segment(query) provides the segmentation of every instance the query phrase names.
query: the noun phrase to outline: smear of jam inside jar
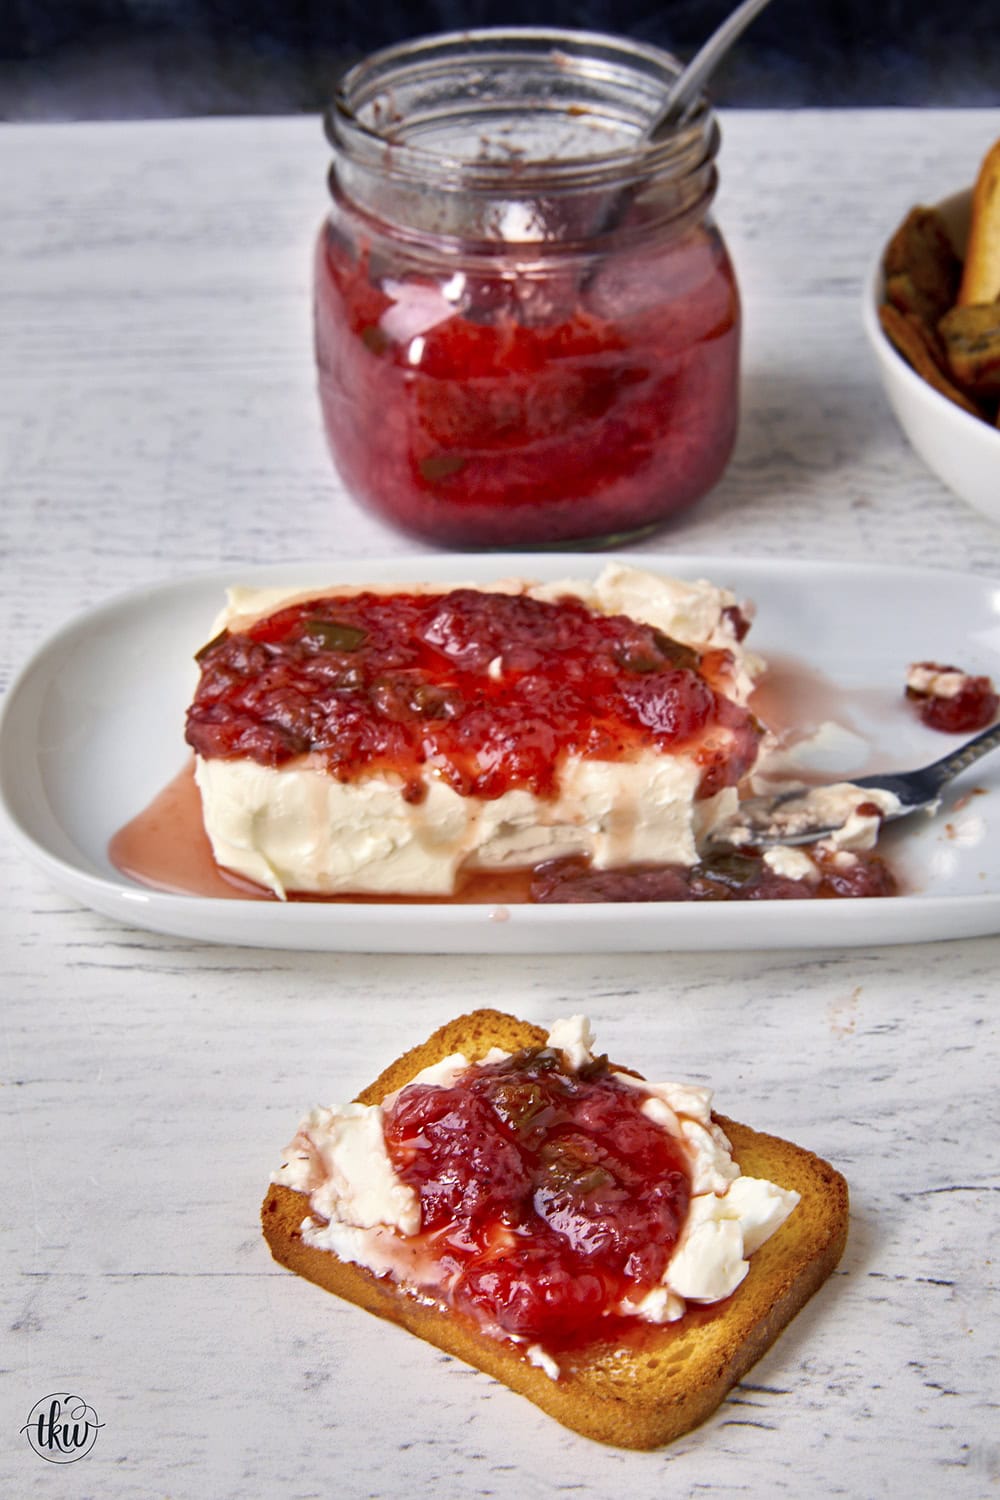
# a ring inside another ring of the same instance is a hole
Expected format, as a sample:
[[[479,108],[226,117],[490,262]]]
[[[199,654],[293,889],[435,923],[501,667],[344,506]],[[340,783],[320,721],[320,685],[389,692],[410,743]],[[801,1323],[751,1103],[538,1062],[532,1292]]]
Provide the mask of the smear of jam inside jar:
[[[716,483],[728,460],[737,426],[740,307],[731,264],[715,228],[702,223],[662,242],[608,252],[584,275],[575,261],[534,276],[497,256],[489,277],[448,271],[437,277],[403,269],[363,245],[355,251],[329,226],[320,235],[315,268],[315,323],[320,395],[331,452],[349,490],[386,519],[422,537],[453,546],[504,546],[619,537],[643,531],[694,502]]]
[[[642,1113],[643,1093],[615,1078],[602,1057],[576,1074],[564,1071],[559,1052],[547,1048],[526,1050],[500,1062],[475,1066],[450,1087],[413,1084],[403,1089],[385,1115],[385,1138],[396,1172],[420,1197],[423,1234],[454,1278],[449,1297],[459,1309],[517,1339],[539,1340],[552,1351],[593,1340],[624,1295],[640,1295],[660,1281],[686,1217],[690,1194],[689,1169],[682,1147]]]
[[[494,798],[517,786],[548,798],[558,793],[560,765],[567,755],[612,760],[627,758],[645,747],[685,749],[702,766],[698,795],[705,797],[739,781],[754,760],[761,729],[752,715],[719,692],[732,659],[726,650],[697,654],[654,628],[625,617],[594,614],[572,596],[553,602],[460,588],[445,594],[374,594],[316,599],[290,606],[238,633],[224,633],[199,652],[201,678],[188,714],[187,740],[205,758],[243,757],[273,767],[310,752],[342,782],[376,771],[395,772],[418,799],[428,767],[461,795]]]

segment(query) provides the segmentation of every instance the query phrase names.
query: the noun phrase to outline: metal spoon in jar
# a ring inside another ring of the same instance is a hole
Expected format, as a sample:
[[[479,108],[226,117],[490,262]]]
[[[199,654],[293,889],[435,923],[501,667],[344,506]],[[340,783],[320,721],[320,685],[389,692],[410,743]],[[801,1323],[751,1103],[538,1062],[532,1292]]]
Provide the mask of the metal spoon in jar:
[[[733,820],[714,831],[709,842],[763,848],[776,845],[797,846],[816,842],[838,831],[866,799],[856,792],[869,792],[882,821],[890,821],[922,809],[934,811],[943,788],[958,774],[1000,746],[1000,723],[996,723],[932,764],[918,770],[901,773],[878,773],[832,787],[797,787],[781,793],[749,798],[740,803]],[[879,794],[889,794],[881,805],[877,800]]]
[[[655,145],[662,142],[682,126],[710,75],[746,28],[771,0],[744,0],[715,31],[677,76],[667,93],[663,104],[643,131],[638,145]],[[634,188],[630,187],[615,194],[607,204],[592,232],[601,235],[614,231],[625,217]]]
[[[718,64],[747,27],[771,0],[743,0],[715,31],[683,69],[671,86],[661,109],[644,131],[644,138],[651,143],[661,140],[680,124],[707,80]]]

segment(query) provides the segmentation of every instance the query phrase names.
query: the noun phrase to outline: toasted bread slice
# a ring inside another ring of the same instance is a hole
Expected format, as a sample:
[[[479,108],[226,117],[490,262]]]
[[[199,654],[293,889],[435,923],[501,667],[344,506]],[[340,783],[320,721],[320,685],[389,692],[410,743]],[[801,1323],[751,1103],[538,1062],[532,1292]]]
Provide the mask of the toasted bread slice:
[[[886,247],[884,259],[887,300],[902,313],[917,319],[930,328],[954,303],[961,273],[961,265],[940,215],[933,207],[919,206],[911,210]]]
[[[991,303],[1000,298],[1000,139],[990,149],[982,163],[973,192],[970,228],[958,301],[961,306]]]
[[[994,303],[955,307],[939,322],[938,331],[945,348],[948,365],[955,379],[962,387],[983,397],[1000,396],[1000,301]]]
[[[932,387],[971,415],[979,417],[984,414],[958,387],[943,370],[945,359],[939,339],[915,317],[902,313],[894,306],[885,303],[879,309],[879,318],[882,329],[895,348],[917,373]]]
[[[764,1177],[802,1195],[790,1218],[751,1257],[748,1275],[728,1300],[709,1306],[691,1306],[677,1323],[639,1326],[626,1343],[600,1342],[561,1355],[558,1380],[531,1363],[516,1345],[489,1336],[454,1311],[411,1295],[398,1284],[303,1243],[301,1227],[309,1206],[302,1194],[280,1185],[270,1186],[261,1209],[264,1234],[276,1260],[298,1274],[380,1316],[397,1323],[436,1346],[497,1378],[571,1429],[596,1440],[629,1448],[650,1449],[671,1441],[710,1416],[733,1384],[753,1365],[837,1265],[846,1241],[849,1199],[845,1181],[832,1167],[808,1151],[717,1115],[744,1175]],[[511,1051],[545,1044],[545,1031],[497,1011],[480,1010],[444,1025],[423,1044],[401,1056],[357,1100],[372,1105],[406,1084],[418,1071],[457,1051],[476,1062],[494,1046]]]

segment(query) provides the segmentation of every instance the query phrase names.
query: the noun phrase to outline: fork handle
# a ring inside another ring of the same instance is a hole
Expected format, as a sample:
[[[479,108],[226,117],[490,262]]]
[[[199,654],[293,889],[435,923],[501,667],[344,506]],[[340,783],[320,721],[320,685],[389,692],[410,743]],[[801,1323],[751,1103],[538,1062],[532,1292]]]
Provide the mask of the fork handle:
[[[903,789],[909,782],[911,792],[915,781],[919,781],[921,793],[932,795],[957,775],[1000,746],[1000,720],[961,745],[912,775],[899,778]],[[895,778],[890,773],[886,775],[874,775],[856,779],[854,784],[863,787],[895,789],[891,784]]]
[[[957,749],[947,754],[925,768],[925,775],[932,775],[936,778],[938,786],[943,785],[953,777],[963,771],[1000,745],[1000,720],[975,736]]]

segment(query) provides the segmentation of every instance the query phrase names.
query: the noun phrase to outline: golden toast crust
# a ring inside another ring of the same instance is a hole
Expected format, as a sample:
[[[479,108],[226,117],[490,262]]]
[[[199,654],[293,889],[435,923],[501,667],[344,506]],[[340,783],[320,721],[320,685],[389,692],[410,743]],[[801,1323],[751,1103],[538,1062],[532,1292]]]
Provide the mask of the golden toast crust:
[[[802,1199],[789,1220],[751,1256],[748,1276],[727,1301],[707,1307],[689,1307],[681,1321],[665,1325],[641,1325],[626,1344],[598,1343],[560,1355],[560,1378],[554,1381],[511,1344],[489,1337],[454,1311],[415,1297],[392,1282],[303,1243],[300,1227],[309,1209],[303,1194],[272,1184],[262,1204],[262,1229],[275,1259],[285,1267],[496,1377],[568,1427],[593,1439],[629,1448],[650,1449],[670,1441],[703,1421],[720,1403],[729,1389],[756,1361],[837,1265],[847,1236],[848,1188],[839,1173],[811,1152],[716,1115],[732,1144],[734,1157],[745,1174],[764,1177],[799,1192]],[[392,1064],[357,1099],[370,1105],[401,1087],[421,1069],[458,1050],[474,1062],[495,1045],[509,1051],[545,1043],[546,1032],[498,1011],[483,1010],[453,1020]]]

